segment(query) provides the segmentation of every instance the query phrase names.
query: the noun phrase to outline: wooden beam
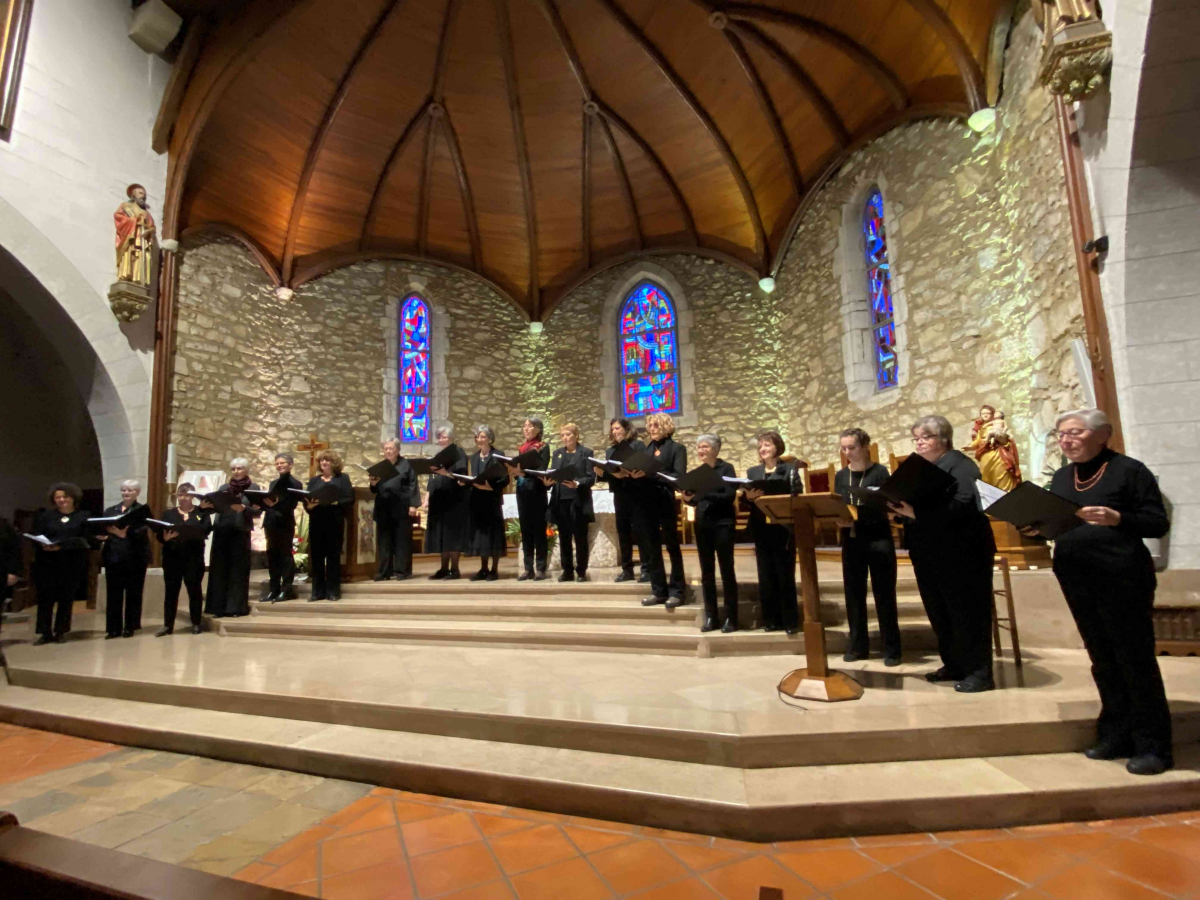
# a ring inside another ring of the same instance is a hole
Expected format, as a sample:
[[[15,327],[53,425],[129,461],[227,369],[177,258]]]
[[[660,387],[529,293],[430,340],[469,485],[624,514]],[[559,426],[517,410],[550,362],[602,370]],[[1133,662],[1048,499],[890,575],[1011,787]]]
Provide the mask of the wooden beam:
[[[592,99],[592,92],[584,68],[559,12],[553,0],[537,0],[538,4],[550,23],[556,35],[570,67],[581,89],[585,103]]]
[[[844,33],[816,19],[787,11],[743,3],[734,3],[722,5],[719,9],[732,19],[770,21],[796,28],[839,50],[867,69],[888,95],[894,107],[899,111],[909,104],[908,92],[895,72],[868,49]]]
[[[481,242],[477,215],[469,179],[465,166],[459,141],[447,110],[442,118],[444,132],[454,164],[467,221],[473,265],[477,271],[482,271]]]
[[[159,155],[168,152],[171,135],[191,76],[194,70],[210,26],[209,19],[196,15],[188,25],[186,34],[162,97],[152,133],[152,149]]]
[[[597,0],[632,39],[638,44],[676,91],[687,106],[700,121],[716,145],[740,190],[755,235],[756,253],[765,272],[770,250],[758,205],[744,170],[726,139],[708,112],[659,49],[649,39],[627,13],[612,0]]]
[[[432,185],[431,173],[436,135],[441,118],[444,114],[444,107],[431,105],[431,112],[429,116],[418,193],[419,198],[418,219],[418,250],[421,255],[426,254],[427,244],[428,222],[430,214]]]
[[[540,284],[537,213],[534,197],[531,166],[519,95],[516,69],[515,52],[508,10],[505,0],[494,0],[499,31],[498,39],[504,66],[507,95],[515,142],[526,218],[530,273],[529,290],[531,318],[538,321],[540,302]]]
[[[241,228],[224,222],[208,222],[190,226],[182,231],[180,241],[208,234],[218,234],[231,238],[241,244],[253,257],[275,286],[281,286],[285,283],[267,251]]]
[[[609,151],[622,191],[635,236],[637,248],[642,249],[645,243],[635,198],[633,194],[631,183],[618,146],[607,121],[601,118],[599,122],[599,129]]]
[[[774,103],[756,68],[734,27],[721,29],[745,75],[770,126],[776,142],[785,161],[794,191],[798,198],[803,192],[803,182],[794,152]],[[833,118],[841,128],[841,134],[845,134],[845,129],[835,112]],[[835,131],[835,137],[839,137],[839,133]],[[829,105],[830,112],[833,106]]]
[[[436,103],[443,102],[445,78],[449,62],[449,40],[454,18],[458,8],[458,0],[447,0],[440,36],[434,74],[434,80],[431,90],[431,95]]]
[[[398,4],[400,0],[386,0],[382,9],[365,34],[349,63],[324,113],[308,150],[290,213],[285,241],[281,268],[284,281],[289,281],[293,270],[296,242],[299,226],[304,214],[309,186],[318,160],[338,114],[347,96],[355,74],[370,49],[378,38],[384,26]]]
[[[433,101],[428,96],[410,119],[392,149],[385,163],[371,195],[359,243],[360,250],[367,250],[378,216],[380,197],[397,161],[410,140],[426,117]]]
[[[581,227],[583,250],[583,263],[585,270],[591,267],[591,154],[590,149],[592,116],[585,114],[582,121],[582,148],[581,155],[582,177]]]
[[[986,91],[983,74],[978,63],[955,24],[939,3],[935,0],[906,0],[922,17],[928,26],[935,31],[950,54],[962,78],[966,99],[973,112],[986,106]]]

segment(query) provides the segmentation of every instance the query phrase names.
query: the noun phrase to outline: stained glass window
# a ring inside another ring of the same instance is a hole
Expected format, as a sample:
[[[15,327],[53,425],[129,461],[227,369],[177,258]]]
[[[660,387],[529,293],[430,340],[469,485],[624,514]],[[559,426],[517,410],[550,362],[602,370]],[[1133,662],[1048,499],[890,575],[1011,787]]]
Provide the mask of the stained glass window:
[[[428,306],[422,298],[414,294],[407,297],[402,303],[399,324],[399,405],[400,439],[406,442],[427,442],[430,437],[430,330]]]
[[[642,282],[633,289],[622,306],[619,322],[619,334],[623,416],[638,417],[658,412],[675,414],[680,412],[678,333],[675,307],[667,293],[655,283]]]
[[[898,385],[898,361],[897,357],[892,284],[882,195],[878,188],[873,188],[867,199],[863,219],[868,287],[871,316],[871,328],[877,389],[882,390]]]

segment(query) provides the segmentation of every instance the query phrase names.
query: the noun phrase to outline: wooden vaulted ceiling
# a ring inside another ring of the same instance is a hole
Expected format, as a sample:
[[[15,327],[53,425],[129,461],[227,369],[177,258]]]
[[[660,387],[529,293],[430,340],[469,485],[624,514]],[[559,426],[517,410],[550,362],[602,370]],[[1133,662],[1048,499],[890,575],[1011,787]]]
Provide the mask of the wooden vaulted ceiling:
[[[902,121],[926,115],[965,114],[985,104],[983,72],[994,19],[1012,0],[773,0],[769,3],[721,3],[710,0],[253,0],[212,8],[171,131],[165,235],[218,226],[243,237],[279,282],[294,285],[347,261],[374,256],[426,258],[459,266],[490,280],[531,318],[544,318],[567,289],[594,270],[640,253],[692,247],[762,275],[775,270],[797,208],[855,146]]]

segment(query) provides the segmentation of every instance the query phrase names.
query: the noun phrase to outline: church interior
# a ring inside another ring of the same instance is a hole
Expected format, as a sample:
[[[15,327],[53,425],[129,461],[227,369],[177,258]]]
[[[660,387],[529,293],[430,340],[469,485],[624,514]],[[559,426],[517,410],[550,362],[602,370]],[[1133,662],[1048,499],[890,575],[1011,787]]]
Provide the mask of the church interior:
[[[0,0],[0,602],[0,869],[22,896],[452,898],[1136,898],[1200,896],[1200,291],[1200,4],[1174,0]]]

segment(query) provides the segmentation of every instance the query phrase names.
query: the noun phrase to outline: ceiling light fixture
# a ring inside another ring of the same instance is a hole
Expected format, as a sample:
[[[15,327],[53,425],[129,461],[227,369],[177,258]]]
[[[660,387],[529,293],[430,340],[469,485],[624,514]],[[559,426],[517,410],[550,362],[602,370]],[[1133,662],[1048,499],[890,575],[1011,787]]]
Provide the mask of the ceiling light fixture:
[[[974,131],[981,134],[986,132],[993,128],[996,122],[997,116],[996,109],[992,107],[984,107],[971,114],[967,121],[968,126]]]
[[[764,276],[759,280],[758,284],[761,290],[766,293],[771,293],[775,290],[776,284],[775,279],[769,276]]]
[[[541,321],[531,321],[530,324],[529,329],[532,334],[538,334],[542,333],[544,325]]]

